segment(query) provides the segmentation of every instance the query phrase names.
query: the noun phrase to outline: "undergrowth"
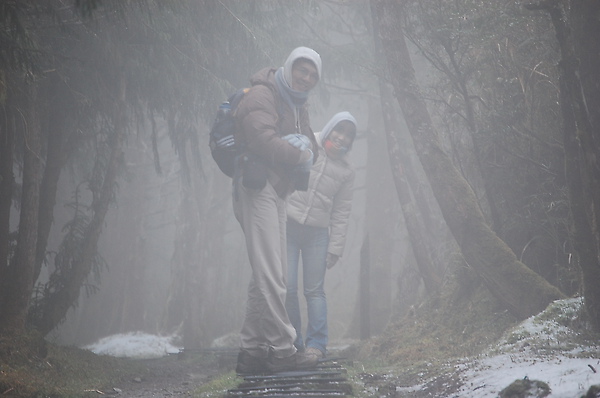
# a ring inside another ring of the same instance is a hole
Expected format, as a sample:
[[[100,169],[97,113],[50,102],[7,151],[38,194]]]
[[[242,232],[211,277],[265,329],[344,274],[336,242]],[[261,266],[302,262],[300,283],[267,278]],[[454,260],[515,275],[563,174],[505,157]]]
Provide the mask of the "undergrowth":
[[[91,352],[73,347],[60,347],[47,343],[40,337],[31,333],[23,336],[0,338],[0,396],[39,397],[96,397],[113,383],[122,378],[134,373],[137,369],[135,364],[126,360],[96,355]]]
[[[430,298],[389,324],[383,334],[364,344],[358,356],[366,365],[364,371],[357,373],[356,378],[368,389],[369,385],[376,386],[378,396],[404,396],[397,390],[394,394],[386,395],[386,386],[413,386],[421,383],[423,391],[436,391],[442,383],[446,389],[459,385],[459,381],[454,379],[453,370],[455,362],[476,355],[499,339],[505,331],[516,324],[517,320],[506,311],[499,307],[497,301],[484,286],[470,276],[466,282],[464,275],[458,274],[449,279],[439,296]]]
[[[366,354],[383,358],[391,364],[404,365],[416,364],[423,362],[442,361],[446,359],[475,355],[490,344],[498,340],[507,329],[516,324],[517,320],[505,310],[498,306],[498,301],[481,285],[477,285],[470,289],[445,289],[440,296],[431,298],[401,318],[390,323],[383,334],[371,343]],[[448,283],[459,283],[455,278]]]
[[[220,397],[224,396],[227,391],[228,390],[236,387],[240,381],[240,377],[235,374],[235,372],[231,371],[213,379],[199,388],[200,389],[195,390],[192,396],[200,398],[213,398]]]

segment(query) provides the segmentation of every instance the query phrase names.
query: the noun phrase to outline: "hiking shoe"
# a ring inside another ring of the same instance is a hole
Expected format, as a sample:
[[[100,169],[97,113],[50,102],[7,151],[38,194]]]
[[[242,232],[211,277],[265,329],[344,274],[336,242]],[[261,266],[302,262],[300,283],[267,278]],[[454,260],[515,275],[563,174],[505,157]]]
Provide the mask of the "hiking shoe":
[[[246,375],[252,375],[264,373],[267,371],[266,360],[265,358],[254,357],[244,350],[240,350],[237,360],[236,373]]]
[[[305,351],[308,354],[313,354],[317,356],[317,358],[321,358],[325,357],[324,353],[322,351],[315,347],[307,347]]]
[[[319,357],[313,353],[312,354],[305,352],[303,353],[297,352],[289,357],[279,358],[270,356],[267,361],[266,365],[268,370],[272,372],[280,372],[291,371],[316,367]]]

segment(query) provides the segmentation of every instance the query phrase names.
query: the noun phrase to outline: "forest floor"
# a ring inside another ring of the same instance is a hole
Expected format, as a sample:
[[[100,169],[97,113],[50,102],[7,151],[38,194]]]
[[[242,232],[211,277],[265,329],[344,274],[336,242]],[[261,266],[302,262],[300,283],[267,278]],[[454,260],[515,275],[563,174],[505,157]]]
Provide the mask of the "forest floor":
[[[233,349],[218,352],[202,351],[173,354],[157,359],[127,359],[104,355],[97,355],[90,351],[72,347],[61,347],[47,343],[35,344],[36,338],[30,338],[34,342],[0,341],[0,396],[37,397],[96,397],[105,395],[137,398],[186,396],[209,398],[222,398],[228,389],[236,387],[242,380],[234,374],[237,351]],[[454,372],[447,372],[449,366],[444,362],[447,358],[472,354],[497,339],[510,322],[499,326],[501,322],[483,322],[487,327],[475,328],[467,333],[457,333],[442,325],[436,317],[428,319],[429,310],[405,319],[402,323],[388,329],[390,333],[382,336],[376,341],[355,342],[331,354],[346,359],[347,376],[353,387],[355,397],[445,396],[459,387]],[[404,396],[403,389],[416,385],[422,386]],[[460,331],[473,323],[465,321],[460,327]],[[455,313],[450,320],[458,319]],[[26,349],[14,347],[31,347]]]
[[[202,391],[218,394],[235,385],[235,376],[233,372],[237,353],[224,351],[216,354],[206,353],[191,353],[170,355],[166,357],[155,359],[135,360],[138,371],[129,375],[109,389],[106,393],[135,398],[164,397],[191,396],[200,396]]]
[[[0,344],[0,397],[42,397],[46,398],[71,397],[93,397],[108,396],[138,398],[163,397],[188,397],[221,398],[227,395],[227,390],[237,387],[243,380],[234,373],[238,350],[228,349],[213,351],[184,352],[151,359],[128,359],[95,354],[87,350],[71,347],[63,347],[47,344],[42,355],[34,349],[7,349]],[[344,350],[334,351],[330,355],[343,358],[339,361],[347,372],[346,377],[353,390],[353,397],[399,397],[397,386],[410,385],[417,380],[415,367],[409,367],[404,370],[396,368],[391,372],[379,363],[354,359],[360,348],[358,343]],[[442,396],[435,393],[439,386],[432,384],[421,391],[411,391],[410,397]],[[450,381],[443,381],[446,393]],[[435,377],[439,384],[445,376]],[[420,374],[425,377],[429,379],[429,374]]]
[[[153,397],[197,396],[204,388],[218,393],[234,386],[236,377],[233,372],[236,358],[234,352],[224,352],[217,355],[204,352],[181,353],[153,359],[131,359],[97,355],[87,350],[73,347],[56,346],[48,343],[34,344],[38,337],[0,340],[0,397],[42,397],[46,398],[115,396],[140,398]]]
[[[556,397],[580,397],[590,385],[600,384],[600,374],[596,370],[600,365],[600,348],[597,344],[598,336],[581,330],[578,318],[582,300],[572,299],[554,303],[544,312],[521,323],[515,322],[503,312],[490,313],[496,320],[475,324],[463,321],[451,328],[438,317],[429,317],[430,312],[417,312],[390,326],[382,336],[362,342],[355,341],[330,354],[344,359],[341,363],[347,371],[346,377],[353,390],[353,397],[420,398],[433,397],[490,398],[516,380],[540,380],[548,384]],[[161,397],[184,397],[221,398],[243,380],[234,373],[237,351],[233,348],[216,350],[184,351],[154,359],[128,359],[96,354],[88,350],[72,347],[56,346],[33,336],[21,336],[9,341],[0,338],[0,397],[87,397],[111,396],[140,398]],[[450,319],[454,322],[458,318],[455,312]],[[479,312],[479,320],[485,320]]]

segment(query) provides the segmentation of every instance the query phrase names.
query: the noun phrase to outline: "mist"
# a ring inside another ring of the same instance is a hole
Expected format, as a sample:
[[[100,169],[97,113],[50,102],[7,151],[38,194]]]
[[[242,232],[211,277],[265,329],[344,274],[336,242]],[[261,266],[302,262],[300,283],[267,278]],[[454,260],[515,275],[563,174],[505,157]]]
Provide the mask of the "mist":
[[[206,185],[214,187],[213,198],[202,216],[189,214],[181,209],[184,199],[182,192],[187,189],[180,162],[164,132],[159,133],[163,138],[159,146],[162,174],[157,174],[153,167],[154,158],[140,142],[141,148],[129,146],[126,153],[127,163],[125,180],[120,184],[118,198],[107,217],[98,248],[107,264],[96,281],[99,290],[87,296],[83,290],[79,305],[70,311],[66,321],[53,332],[51,337],[64,344],[88,344],[111,334],[140,331],[158,334],[182,334],[184,329],[186,300],[198,300],[197,306],[202,306],[204,294],[199,291],[210,285],[210,309],[204,309],[199,325],[208,335],[203,337],[203,347],[222,335],[239,332],[245,311],[246,290],[251,274],[242,231],[233,214],[231,179],[220,172],[206,150],[203,154],[203,178],[213,181]],[[381,333],[392,313],[392,305],[399,289],[394,282],[404,270],[409,251],[394,191],[383,135],[367,129],[369,118],[368,106],[363,95],[324,106],[316,94],[310,97],[312,129],[318,132],[331,115],[343,109],[355,114],[359,125],[358,137],[348,158],[356,171],[355,189],[345,251],[339,263],[327,272],[325,284],[328,303],[330,339],[334,341],[360,338],[360,321],[369,322],[369,336]],[[379,276],[373,276],[370,286],[372,311],[368,316],[360,315],[361,263],[361,248],[364,242],[367,212],[368,189],[374,189],[375,208],[369,211],[370,217],[377,217],[386,225],[372,225],[373,231],[387,235],[382,243],[390,249],[384,264],[378,264]],[[178,246],[197,246],[199,233],[211,241],[204,253],[195,249],[193,259],[177,266],[186,268],[186,278],[193,278],[192,292],[175,299],[177,287],[174,263],[178,262]],[[197,131],[203,151],[207,149],[209,125],[203,124]],[[374,170],[368,163],[369,152],[378,159]],[[376,183],[367,183],[367,172],[377,175]],[[192,219],[206,225],[187,225]],[[304,315],[306,302],[300,297]],[[215,107],[221,100],[215,97]],[[413,293],[418,294],[418,285]]]
[[[309,96],[311,127],[317,133],[336,112],[350,111],[358,122],[358,136],[348,157],[356,173],[352,211],[343,257],[325,276],[330,342],[378,337],[396,321],[416,313],[427,299],[441,306],[473,300],[479,290],[490,291],[493,303],[518,319],[527,319],[553,300],[581,292],[585,278],[581,277],[571,218],[573,192],[589,193],[565,173],[569,158],[565,153],[562,107],[558,63],[561,56],[550,18],[513,2],[460,2],[454,7],[407,1],[403,10],[394,2],[299,1],[295,2],[222,0],[218,1],[185,1],[167,5],[152,0],[135,3],[83,1],[65,6],[52,2],[54,14],[24,8],[22,18],[40,51],[10,54],[24,70],[7,76],[5,125],[15,128],[0,130],[5,146],[1,155],[11,161],[0,181],[7,195],[2,252],[8,263],[26,263],[28,272],[17,292],[32,292],[27,319],[54,343],[85,346],[107,336],[134,332],[177,337],[186,349],[207,349],[215,339],[238,334],[244,316],[250,269],[243,234],[233,214],[231,179],[220,172],[209,153],[208,134],[219,104],[237,89],[249,86],[249,77],[262,67],[280,67],[291,50],[299,45],[314,48],[323,60],[323,77]],[[3,301],[8,302],[12,280],[3,272]],[[25,224],[27,214],[39,214],[40,222]],[[590,209],[593,197],[587,198],[575,209]],[[38,231],[37,243],[26,239],[27,231]],[[39,204],[27,188],[37,187]]]
[[[231,199],[231,180],[220,172],[210,157],[207,144],[212,112],[228,93],[226,84],[220,93],[203,98],[209,108],[203,111],[207,116],[189,131],[198,142],[199,162],[189,160],[196,155],[187,149],[186,160],[170,139],[168,120],[152,126],[149,120],[142,120],[137,133],[128,138],[124,154],[125,161],[114,200],[107,215],[97,247],[105,265],[91,276],[81,291],[79,303],[69,311],[66,320],[49,335],[50,339],[63,344],[86,345],[108,335],[138,331],[162,335],[176,334],[185,340],[187,348],[207,347],[216,337],[239,332],[245,309],[246,289],[251,274],[242,232],[233,215]],[[329,310],[330,337],[332,341],[360,337],[361,323],[365,321],[369,335],[379,334],[388,322],[398,290],[395,280],[411,266],[406,261],[408,248],[390,173],[380,116],[371,104],[376,88],[371,86],[374,77],[362,72],[341,72],[327,51],[352,44],[354,40],[347,31],[330,31],[332,43],[316,45],[324,60],[324,78],[309,100],[312,128],[318,132],[333,114],[342,110],[350,111],[358,119],[358,136],[349,158],[357,173],[352,212],[344,255],[339,263],[327,273],[326,288]],[[386,225],[370,225],[370,230],[387,235],[382,242],[389,250],[383,263],[375,264],[370,285],[361,273],[361,251],[367,226],[366,217],[381,218]],[[247,66],[233,58],[228,66],[232,74],[223,76],[234,84],[248,85],[248,78],[260,66],[280,66],[292,45],[281,43],[265,63]],[[318,15],[301,8],[295,11],[315,25],[331,17],[345,18],[337,7],[324,7]],[[301,24],[286,34],[285,40],[294,45],[311,44],[306,30],[313,27]],[[50,240],[56,247],[60,242],[60,227],[72,217],[68,210],[59,205],[55,213],[55,231]],[[72,198],[73,178],[65,174],[60,182],[59,203],[66,203]],[[370,313],[361,315],[361,280],[370,297],[362,297],[363,301],[370,302]],[[195,90],[212,94],[211,88],[199,85]],[[367,212],[367,200],[376,200],[376,206]],[[369,172],[377,176],[375,185],[367,179]],[[351,67],[355,69],[368,60],[360,59]],[[367,161],[371,157],[378,158],[375,168]],[[375,187],[375,199],[367,198]],[[156,139],[147,133],[155,128]],[[221,37],[224,42],[235,38]],[[104,22],[110,30],[111,21]],[[301,301],[305,315],[305,301]],[[356,25],[362,31],[367,27]]]

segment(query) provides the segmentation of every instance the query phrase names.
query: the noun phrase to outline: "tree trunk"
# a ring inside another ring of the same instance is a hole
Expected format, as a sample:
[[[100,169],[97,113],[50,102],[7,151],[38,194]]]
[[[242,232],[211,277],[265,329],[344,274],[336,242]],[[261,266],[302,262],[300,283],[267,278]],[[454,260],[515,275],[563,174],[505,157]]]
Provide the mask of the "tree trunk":
[[[117,246],[125,262],[122,272],[122,290],[118,293],[122,298],[120,305],[120,311],[115,331],[131,331],[150,330],[145,322],[147,313],[151,311],[147,306],[144,296],[144,287],[145,277],[151,263],[147,257],[146,238],[144,228],[144,202],[133,206],[126,206],[128,214],[122,214],[122,224],[118,231],[114,231],[121,237],[120,242]],[[140,164],[142,160],[139,151],[134,150],[128,158],[129,163]],[[140,183],[132,183],[135,193],[140,192],[142,187]],[[142,178],[142,173],[137,172],[138,179]]]
[[[9,111],[10,106],[5,105],[0,108],[0,292],[7,291],[7,275],[10,243],[9,239],[10,233],[10,216],[12,203],[13,189],[15,182],[13,170],[14,148],[14,126],[13,119]],[[1,316],[3,304],[2,294],[0,293],[0,314]]]
[[[589,119],[594,150],[596,154],[596,159],[600,158],[600,39],[600,22],[599,18],[600,12],[600,3],[596,0],[579,0],[571,3],[571,14],[569,18],[573,31],[573,43],[579,64],[580,87],[585,98],[585,110]]]
[[[44,91],[43,98],[47,98],[49,109],[45,118],[45,126],[47,130],[46,136],[46,162],[40,190],[40,201],[37,250],[34,271],[33,284],[37,281],[46,254],[48,239],[54,219],[54,209],[56,202],[57,187],[60,176],[67,159],[67,153],[64,146],[66,133],[65,114],[60,109],[60,97],[67,94],[61,88],[57,75],[50,75],[50,83]],[[71,147],[76,141],[76,137],[71,137]]]
[[[365,220],[366,234],[369,238],[368,246],[369,250],[370,310],[370,332],[374,335],[381,333],[387,325],[391,315],[393,302],[392,288],[394,287],[392,275],[393,264],[400,261],[394,259],[394,240],[390,239],[396,232],[402,223],[394,193],[394,186],[392,174],[389,167],[388,148],[384,131],[383,125],[379,116],[380,102],[374,98],[369,100],[369,116],[367,130],[373,132],[367,135],[366,199],[366,215]]]
[[[185,278],[179,282],[183,287],[182,291],[184,308],[183,329],[183,345],[186,350],[194,350],[208,347],[207,329],[210,325],[203,320],[211,318],[203,318],[203,310],[209,306],[203,288],[207,283],[216,284],[215,280],[205,281],[204,277],[210,278],[204,270],[207,264],[202,261],[203,242],[200,238],[200,230],[205,227],[204,207],[196,207],[197,201],[204,202],[204,196],[195,183],[184,184],[182,191],[181,219],[183,227],[178,233],[183,244],[175,246],[181,251],[180,257],[182,261],[179,265],[184,271],[180,274]]]
[[[24,137],[22,195],[20,209],[19,227],[14,258],[8,268],[6,278],[8,282],[6,289],[3,293],[5,298],[2,304],[2,311],[0,327],[3,333],[18,333],[23,331],[33,286],[34,267],[36,254],[39,202],[39,197],[42,169],[41,146],[41,134],[38,114],[37,89],[36,85],[30,85],[27,102],[28,107],[25,117],[26,125],[23,126],[22,133]]]
[[[392,95],[382,76],[378,78],[381,103],[389,160],[398,198],[400,203],[406,226],[418,269],[428,293],[433,294],[437,292],[441,285],[441,279],[435,272],[428,245],[429,241],[425,238],[424,225],[418,216],[418,208],[413,200],[405,171],[407,170],[406,164],[399,140],[401,123],[397,119],[392,104]],[[377,32],[377,26],[374,26],[374,36],[377,58],[383,60],[384,56]]]
[[[208,348],[214,339],[237,326],[231,313],[231,299],[237,294],[246,292],[246,286],[235,288],[232,282],[228,280],[231,276],[238,277],[243,273],[238,268],[246,264],[225,261],[229,254],[224,251],[228,249],[224,244],[229,242],[230,234],[227,233],[227,220],[231,219],[231,180],[223,175],[217,170],[213,170],[211,176],[203,176],[198,173],[191,173],[192,180],[189,187],[184,187],[183,211],[182,215],[189,224],[184,231],[184,239],[188,241],[186,248],[182,248],[186,260],[182,265],[186,279],[180,282],[188,293],[184,297],[186,311],[184,321],[184,345],[186,349]]]
[[[70,254],[68,270],[56,277],[61,278],[57,289],[48,292],[46,304],[41,313],[42,317],[36,326],[41,333],[45,335],[55,328],[65,317],[69,309],[75,304],[79,297],[80,290],[90,273],[96,257],[98,240],[102,231],[109,205],[114,195],[114,189],[119,166],[123,159],[123,144],[125,132],[127,126],[125,101],[126,87],[125,77],[121,73],[117,85],[117,92],[113,116],[113,129],[108,140],[109,154],[101,186],[93,189],[93,199],[91,207],[93,212],[91,219],[85,230],[82,246],[78,252]]]
[[[197,201],[197,206],[203,205],[204,216],[200,232],[201,264],[198,268],[203,305],[201,309],[202,319],[214,319],[206,327],[207,339],[209,343],[215,338],[220,336],[224,333],[238,328],[237,319],[244,314],[245,305],[231,305],[236,301],[244,304],[247,297],[247,287],[248,279],[242,276],[250,274],[251,269],[247,261],[231,260],[232,236],[236,233],[231,230],[232,226],[241,238],[242,235],[238,222],[234,219],[231,202],[231,180],[223,175],[219,170],[214,170],[218,175],[213,175],[210,184],[205,184],[202,195],[206,197],[206,202]],[[239,246],[243,253],[242,259],[248,259],[242,239]]]
[[[363,240],[360,253],[360,267],[359,290],[359,336],[361,340],[365,340],[371,338],[371,304],[370,300],[371,294],[370,289],[371,285],[370,274],[371,276],[370,263],[370,239],[367,233]]]
[[[560,291],[520,262],[506,244],[491,230],[479,208],[475,194],[444,152],[441,146],[417,83],[410,57],[401,28],[402,16],[401,4],[388,0],[371,0],[374,7],[374,23],[378,27],[389,70],[395,72],[390,76],[396,97],[399,102],[415,145],[418,155],[447,224],[457,242],[468,265],[481,276],[485,284],[499,301],[515,316],[522,319],[544,310],[551,301],[565,297]]]
[[[600,206],[600,183],[598,169],[598,132],[593,127],[588,113],[589,105],[583,94],[584,90],[579,78],[578,57],[575,53],[575,43],[562,2],[551,1],[536,5],[530,5],[529,9],[544,9],[549,12],[555,28],[561,54],[561,60],[559,64],[560,101],[563,120],[562,128],[566,162],[565,166],[569,195],[570,208],[573,221],[573,243],[582,270],[585,307],[593,328],[600,332],[600,272],[598,223],[597,219]],[[588,32],[589,25],[587,17],[597,14],[600,9],[597,4],[581,1],[573,9],[575,20],[583,23],[579,37],[582,37],[600,29],[598,21],[592,22],[592,32]],[[600,60],[596,52],[595,57],[583,53],[586,64],[586,75],[589,80],[591,64],[599,65]],[[591,105],[598,104],[598,89],[591,91],[590,97],[592,101]],[[598,82],[588,81],[591,84],[597,87]],[[595,10],[596,14],[586,14]]]
[[[587,107],[587,114],[589,118],[590,136],[588,140],[593,146],[593,151],[588,158],[589,173],[595,180],[595,185],[598,189],[600,175],[598,161],[600,154],[600,40],[600,22],[598,18],[600,14],[600,3],[596,0],[583,0],[573,2],[571,10],[571,23],[573,27],[574,40],[577,57],[580,61],[579,75],[581,80],[578,87],[582,89]],[[587,277],[584,281],[586,308],[591,317],[596,330],[600,332],[600,264],[598,264],[598,256],[600,252],[600,227],[598,217],[598,206],[600,199],[600,191],[595,189],[593,228],[595,240],[595,257],[596,263],[588,263]]]
[[[167,310],[167,325],[174,325],[182,322],[183,344],[186,350],[202,349],[208,347],[220,329],[224,316],[220,316],[223,303],[220,294],[228,285],[221,280],[226,274],[223,270],[223,241],[226,235],[225,231],[227,218],[223,213],[224,208],[231,209],[223,204],[229,201],[230,195],[220,195],[223,191],[230,193],[230,180],[222,175],[205,176],[197,169],[191,168],[188,179],[181,179],[180,221],[176,232],[179,237],[175,244],[175,253],[171,266],[173,271]],[[187,151],[188,156],[192,157],[189,146],[195,143],[182,144],[179,152]],[[214,322],[205,322],[211,318]]]
[[[418,269],[426,289],[429,294],[434,294],[438,292],[441,286],[442,279],[435,271],[429,248],[429,242],[424,231],[424,227],[418,216],[417,207],[413,200],[406,176],[405,172],[406,168],[403,161],[397,136],[399,135],[398,127],[392,128],[400,124],[392,120],[393,117],[390,109],[385,110],[384,104],[384,119],[386,122],[386,134],[388,145],[389,157],[397,193],[400,203],[406,226]],[[383,90],[381,95],[385,95],[385,90]]]

